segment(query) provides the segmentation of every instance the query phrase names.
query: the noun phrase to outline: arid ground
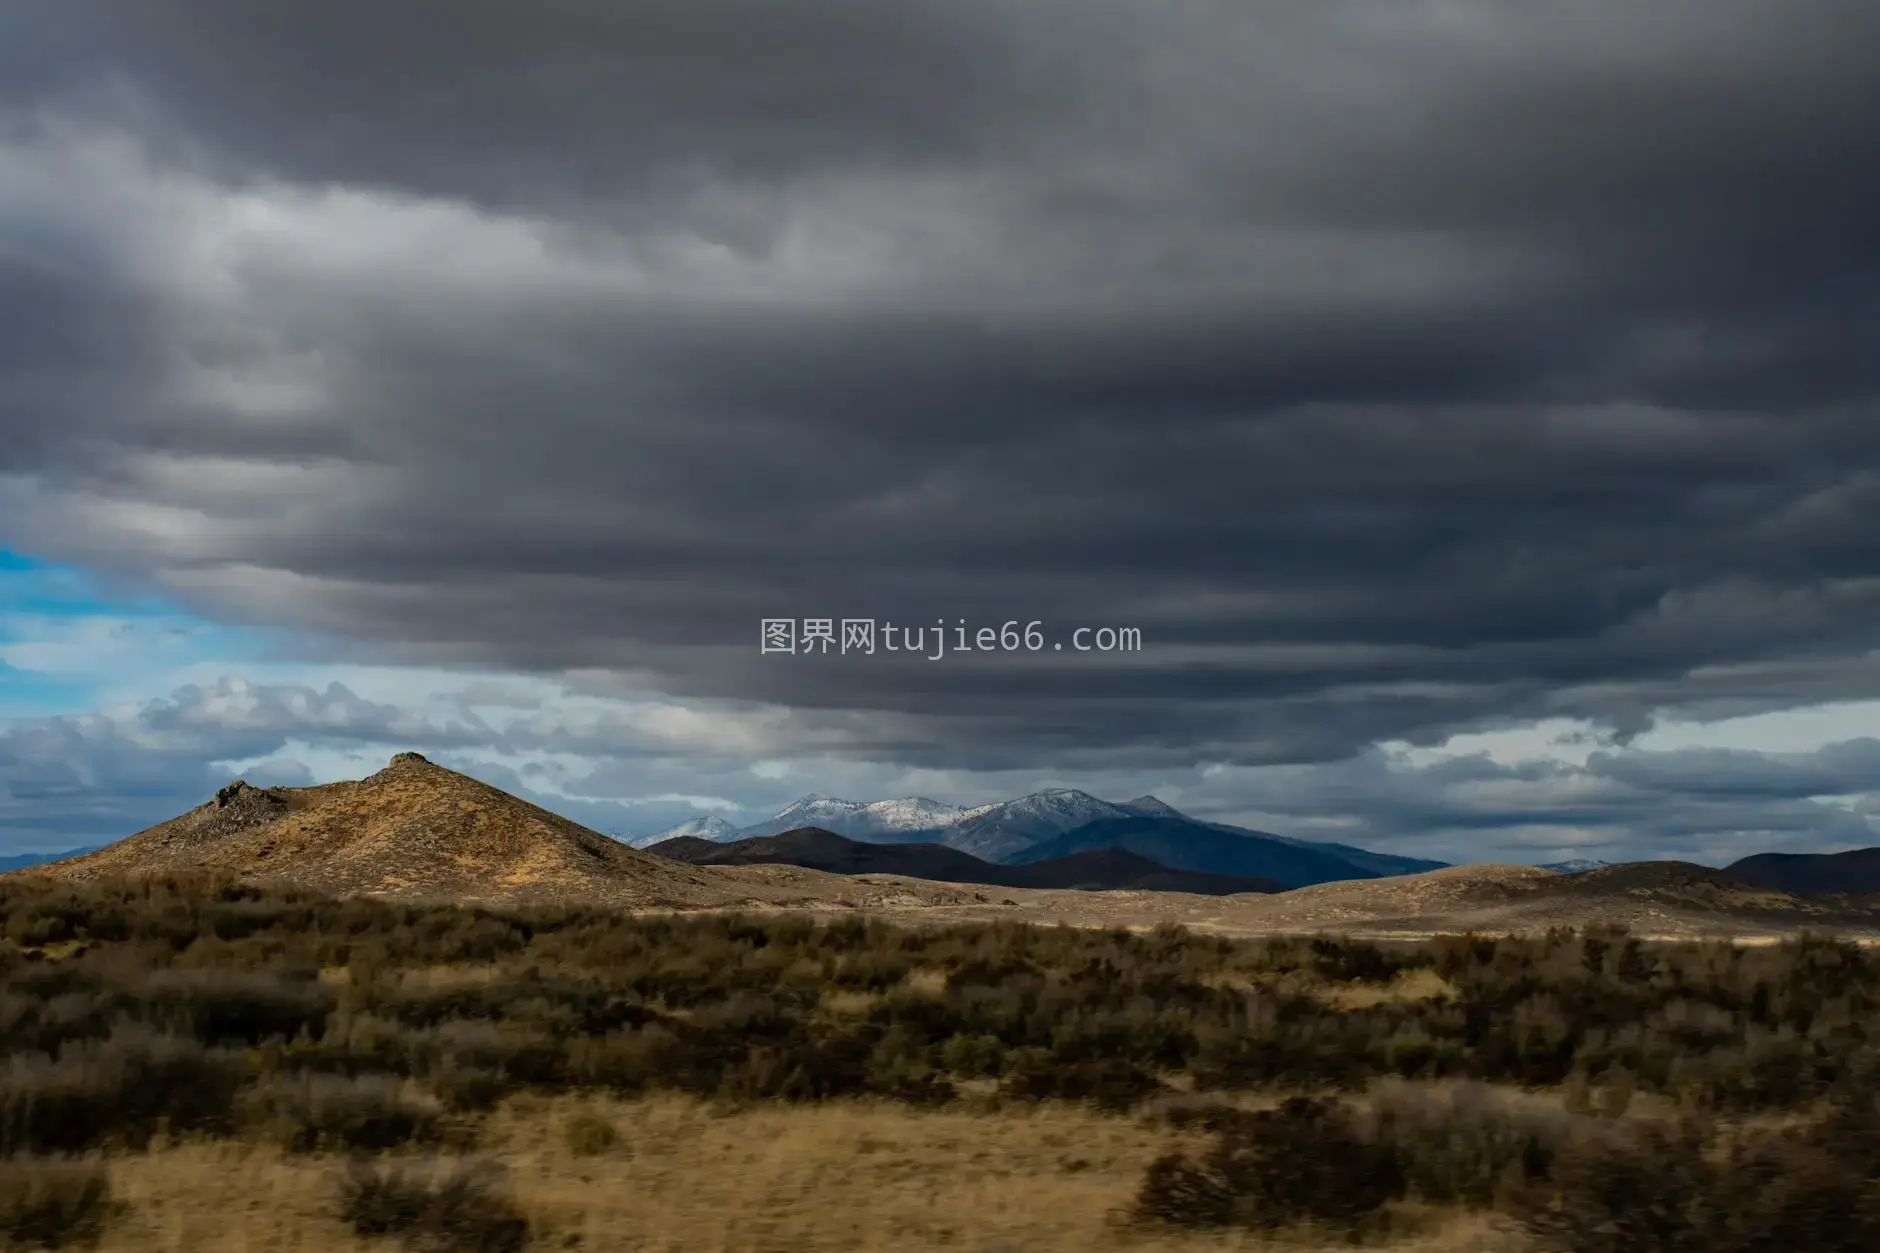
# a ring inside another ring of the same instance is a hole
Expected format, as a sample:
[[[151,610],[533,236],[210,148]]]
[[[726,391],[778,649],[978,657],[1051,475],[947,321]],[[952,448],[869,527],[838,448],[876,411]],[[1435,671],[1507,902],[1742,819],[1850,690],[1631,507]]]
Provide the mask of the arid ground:
[[[148,875],[78,879],[20,874],[0,882],[0,1234],[20,1246],[186,1251],[392,1249],[493,1253],[554,1249],[747,1251],[1317,1249],[1356,1243],[1434,1253],[1816,1250],[1870,1253],[1880,1235],[1880,1062],[1870,1032],[1880,1000],[1880,954],[1839,940],[1649,942],[1613,929],[1381,942],[1329,937],[1236,939],[1169,926],[1140,931],[996,922],[910,928],[854,911],[638,913],[600,906],[467,907],[258,887],[232,877]]]

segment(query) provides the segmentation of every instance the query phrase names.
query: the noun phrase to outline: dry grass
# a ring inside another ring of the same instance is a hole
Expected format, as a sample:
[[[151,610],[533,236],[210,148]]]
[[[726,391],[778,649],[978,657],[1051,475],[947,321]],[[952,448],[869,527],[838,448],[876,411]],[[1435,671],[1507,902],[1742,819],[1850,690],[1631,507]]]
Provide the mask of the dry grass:
[[[817,1007],[825,1014],[836,1017],[863,1017],[881,1001],[881,994],[862,991],[840,990],[823,993]]]
[[[904,977],[903,984],[907,989],[921,995],[936,996],[945,992],[949,977],[945,970],[930,968],[917,968]]]
[[[1160,1126],[1052,1106],[1015,1112],[917,1111],[895,1105],[851,1103],[725,1111],[677,1097],[634,1101],[523,1098],[498,1111],[486,1133],[484,1154],[507,1167],[515,1195],[537,1230],[536,1249],[635,1250],[639,1253],[960,1253],[1306,1249],[1324,1246],[1308,1236],[1211,1235],[1127,1228],[1118,1222],[1152,1158],[1183,1140]],[[112,1160],[113,1190],[129,1206],[99,1244],[100,1253],[337,1253],[387,1248],[354,1236],[336,1217],[337,1160],[286,1157],[270,1148],[224,1141],[178,1145]],[[1391,1245],[1404,1253],[1519,1253],[1520,1238],[1490,1217],[1427,1214],[1424,1232]],[[595,1156],[576,1156],[567,1143],[566,1124],[580,1111],[603,1117],[621,1132],[617,1148]]]
[[[1313,989],[1316,999],[1331,1008],[1345,1010],[1369,1009],[1388,1004],[1402,1004],[1452,999],[1458,994],[1456,988],[1434,970],[1418,969],[1403,972],[1386,984],[1320,984]]]

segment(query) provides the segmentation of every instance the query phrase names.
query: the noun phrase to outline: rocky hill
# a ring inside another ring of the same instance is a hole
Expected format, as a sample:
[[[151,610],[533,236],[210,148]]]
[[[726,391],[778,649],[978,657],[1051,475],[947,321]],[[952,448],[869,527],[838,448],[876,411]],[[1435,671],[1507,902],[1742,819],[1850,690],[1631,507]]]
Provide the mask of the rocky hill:
[[[600,833],[412,753],[400,753],[387,767],[365,779],[306,788],[258,788],[237,780],[199,807],[88,855],[35,868],[33,872],[73,878],[183,870],[218,870],[247,878],[280,880],[335,894],[367,893],[474,901],[505,901],[534,898],[589,899],[626,906],[711,904],[724,899],[734,890],[699,871],[635,851]]]

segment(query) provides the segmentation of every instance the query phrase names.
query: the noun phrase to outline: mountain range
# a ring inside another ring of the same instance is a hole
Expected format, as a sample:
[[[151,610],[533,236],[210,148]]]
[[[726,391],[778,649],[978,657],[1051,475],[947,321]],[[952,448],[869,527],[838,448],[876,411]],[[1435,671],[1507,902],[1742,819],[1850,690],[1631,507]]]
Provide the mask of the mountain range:
[[[1207,895],[1278,892],[1284,885],[1270,878],[1219,875],[1174,869],[1122,848],[1100,848],[1021,865],[998,865],[938,843],[873,843],[849,839],[814,827],[720,843],[692,836],[679,836],[647,847],[641,851],[701,866],[789,864],[839,874],[886,874],[952,883],[1024,888],[1099,890],[1171,891]]]
[[[810,827],[869,844],[938,845],[992,865],[1031,865],[1105,851],[1132,853],[1166,871],[1274,881],[1288,888],[1326,882],[1408,874],[1441,868],[1447,863],[1380,853],[1341,844],[1319,842],[1193,819],[1151,794],[1116,803],[1073,789],[1055,788],[975,807],[951,806],[922,796],[863,802],[812,794],[792,803],[765,821],[738,828],[717,817],[699,818],[629,843],[644,850],[681,837],[728,845]]]
[[[977,859],[937,841],[867,842],[823,830],[795,830],[728,843],[692,836],[651,854],[412,753],[401,753],[368,778],[296,788],[228,784],[199,806],[96,851],[6,872],[53,881],[208,872],[209,887],[227,879],[284,884],[321,893],[489,905],[586,904],[633,909],[755,909],[862,910],[884,917],[939,916],[962,921],[1021,920],[1113,927],[1175,923],[1240,934],[1381,928],[1386,932],[1536,931],[1561,926],[1624,925],[1655,935],[1771,935],[1827,926],[1880,936],[1880,896],[1859,895],[1880,865],[1880,851],[1748,858],[1726,871],[1682,863],[1636,863],[1563,874],[1533,866],[1478,865],[1383,876],[1345,862],[1343,856],[1383,857],[1343,846],[1277,838],[1164,813],[1145,803],[1034,843],[1006,863]],[[1280,875],[1221,875],[1158,862],[1156,850],[1187,860],[1226,860],[1242,866],[1268,865],[1296,879],[1337,872],[1345,878],[1286,891]],[[1025,816],[1056,811],[1063,822],[1079,817],[1086,799],[1058,796],[1053,804],[1018,807]],[[1799,891],[1759,885],[1786,874]]]

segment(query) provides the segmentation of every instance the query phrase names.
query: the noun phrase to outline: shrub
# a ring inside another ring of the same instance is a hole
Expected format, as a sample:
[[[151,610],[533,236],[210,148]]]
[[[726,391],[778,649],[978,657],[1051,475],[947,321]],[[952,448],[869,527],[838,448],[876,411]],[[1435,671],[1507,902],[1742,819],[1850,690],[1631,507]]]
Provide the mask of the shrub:
[[[1005,1059],[1005,1046],[996,1036],[985,1034],[961,1034],[950,1037],[942,1047],[940,1060],[943,1067],[954,1074],[966,1078],[996,1076],[1001,1072]]]
[[[452,1019],[435,1026],[415,1046],[416,1050],[434,1060],[436,1065],[499,1073],[512,1077],[517,1085],[558,1083],[565,1075],[561,1054],[548,1034],[538,1029],[475,1019]]]
[[[1810,1253],[1869,1253],[1880,1248],[1880,1187],[1867,1172],[1824,1146],[1785,1136],[1764,1135],[1732,1154],[1713,1180],[1719,1191],[1708,1207],[1710,1221],[1706,1247],[1720,1253],[1758,1253],[1762,1250],[1806,1250]]]
[[[1394,1153],[1408,1190],[1429,1202],[1488,1206],[1500,1196],[1531,1186],[1549,1175],[1555,1157],[1569,1136],[1575,1121],[1567,1114],[1514,1094],[1495,1092],[1476,1082],[1434,1088],[1388,1080],[1372,1093],[1370,1138]]]
[[[1880,953],[1817,938],[1763,949],[1647,942],[1619,933],[1455,937],[1416,947],[1321,937],[1242,942],[1162,928],[1149,935],[997,923],[915,930],[858,919],[824,926],[803,917],[641,917],[559,905],[495,911],[318,896],[181,874],[113,883],[0,878],[0,929],[19,940],[72,942],[60,955],[0,950],[0,1152],[78,1151],[110,1139],[136,1145],[157,1127],[216,1133],[228,1128],[233,1091],[254,1072],[388,1073],[425,1082],[454,1110],[483,1110],[518,1088],[662,1089],[763,1100],[814,1100],[866,1093],[925,1103],[949,1092],[941,1077],[1006,1077],[1008,1093],[1026,1099],[1081,1100],[1120,1110],[1155,1090],[1151,1075],[1186,1072],[1198,1090],[1356,1090],[1386,1075],[1581,1089],[1585,1106],[1623,1122],[1630,1092],[1729,1113],[1793,1109],[1826,1097],[1846,1101],[1880,1086],[1880,1056],[1869,1027],[1880,1001]],[[1419,967],[1442,973],[1455,993],[1438,1001],[1325,997],[1320,983],[1382,980]],[[1429,1147],[1416,1160],[1448,1154],[1448,1183],[1421,1175],[1414,1190],[1481,1201],[1468,1156]],[[821,997],[838,987],[875,989],[864,1014],[819,1011]],[[1518,1128],[1468,1132],[1499,1170]],[[419,976],[428,967],[472,961],[495,965],[468,979]],[[1535,1141],[1516,1174],[1532,1176],[1541,1150]],[[313,974],[344,967],[331,985]]]
[[[500,1171],[489,1165],[464,1166],[450,1172],[354,1162],[342,1178],[340,1186],[340,1216],[360,1237],[397,1236],[406,1247],[433,1253],[519,1253],[529,1245],[529,1224],[503,1189]]]
[[[1293,1097],[1274,1110],[1257,1112],[1221,1132],[1210,1164],[1236,1198],[1236,1215],[1248,1226],[1271,1228],[1306,1219],[1356,1229],[1404,1190],[1402,1174],[1394,1153],[1362,1138],[1348,1109],[1338,1102]]]
[[[565,1140],[571,1153],[578,1157],[596,1156],[611,1151],[618,1145],[620,1138],[618,1131],[610,1121],[591,1111],[583,1110],[571,1116],[564,1129]]]
[[[275,1078],[242,1095],[241,1104],[244,1121],[267,1129],[292,1152],[312,1152],[324,1150],[387,1150],[410,1143],[435,1144],[441,1140],[439,1110],[406,1094],[402,1081],[388,1075],[366,1075],[353,1078],[321,1074]]]
[[[676,1038],[669,1029],[656,1024],[640,1029],[620,1029],[598,1036],[578,1037],[568,1043],[568,1066],[571,1081],[578,1085],[602,1088],[624,1095],[636,1094],[646,1089],[659,1075],[663,1060],[676,1045]]]
[[[1274,1110],[1252,1112],[1227,1120],[1206,1157],[1198,1163],[1178,1154],[1161,1158],[1151,1166],[1138,1195],[1136,1211],[1140,1218],[1198,1226],[1241,1225],[1266,1231],[1307,1221],[1356,1233],[1375,1222],[1384,1206],[1404,1193],[1403,1175],[1392,1151],[1364,1139],[1350,1111],[1336,1102],[1293,1097]]]
[[[1136,1215],[1143,1220],[1187,1227],[1224,1227],[1235,1220],[1235,1197],[1225,1180],[1180,1153],[1168,1153],[1156,1159],[1150,1166],[1139,1190],[1135,1208]]]
[[[1126,1111],[1150,1096],[1166,1089],[1159,1079],[1131,1063],[1118,1059],[1109,1059],[1063,1063],[1042,1059],[1026,1059],[1002,1083],[1000,1093],[1014,1098],[1029,1100],[1056,1099],[1087,1102],[1098,1108],[1114,1112]]]
[[[332,993],[314,981],[218,969],[158,970],[146,978],[138,991],[141,1011],[163,1028],[191,1033],[206,1046],[226,1043],[257,1044],[272,1037],[291,1039],[303,1032],[317,1039],[334,1004]]]
[[[1715,1253],[1713,1204],[1723,1182],[1716,1168],[1704,1157],[1702,1137],[1691,1127],[1642,1124],[1623,1133],[1583,1134],[1562,1149],[1553,1162],[1551,1188],[1534,1193],[1519,1209],[1527,1227],[1541,1247],[1567,1253]]]
[[[61,1049],[56,1060],[42,1055],[15,1055],[0,1073],[0,1153],[81,1151],[115,1139],[140,1148],[161,1123],[172,1131],[225,1130],[231,1125],[235,1093],[247,1070],[243,1063],[225,1053],[204,1050],[193,1041],[151,1036],[131,1030],[101,1042],[87,1042]]]
[[[105,1167],[97,1160],[64,1160],[15,1156],[0,1160],[0,1230],[10,1247],[58,1248],[93,1245],[102,1233],[113,1207]]]
[[[497,1071],[452,1066],[435,1072],[428,1077],[429,1085],[448,1109],[461,1113],[484,1112],[492,1109],[518,1086]]]

